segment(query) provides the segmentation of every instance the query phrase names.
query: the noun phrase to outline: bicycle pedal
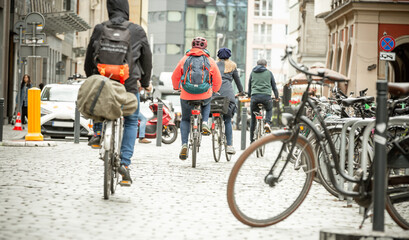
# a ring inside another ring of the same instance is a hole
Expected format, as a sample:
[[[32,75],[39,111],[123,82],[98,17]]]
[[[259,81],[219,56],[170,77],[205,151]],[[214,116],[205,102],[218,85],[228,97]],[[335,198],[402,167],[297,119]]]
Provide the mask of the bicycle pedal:
[[[131,181],[122,181],[118,183],[121,187],[130,187],[131,185]]]
[[[91,148],[94,149],[100,149],[103,147],[100,145],[91,145]]]

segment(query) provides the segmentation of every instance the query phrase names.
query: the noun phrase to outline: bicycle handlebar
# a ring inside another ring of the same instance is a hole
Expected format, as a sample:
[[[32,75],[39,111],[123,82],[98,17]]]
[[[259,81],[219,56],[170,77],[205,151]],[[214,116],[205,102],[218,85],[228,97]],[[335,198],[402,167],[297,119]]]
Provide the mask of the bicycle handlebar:
[[[317,76],[322,78],[322,82],[325,79],[327,79],[334,82],[346,82],[347,80],[341,77],[332,75],[330,74],[325,75],[325,70],[323,69],[319,69],[318,68],[317,73],[309,72],[306,68],[302,67],[299,66],[292,58],[292,54],[293,48],[287,46],[285,52],[285,56],[283,56],[282,60],[285,60],[287,57],[291,66],[292,66],[297,70],[307,75],[308,76]]]

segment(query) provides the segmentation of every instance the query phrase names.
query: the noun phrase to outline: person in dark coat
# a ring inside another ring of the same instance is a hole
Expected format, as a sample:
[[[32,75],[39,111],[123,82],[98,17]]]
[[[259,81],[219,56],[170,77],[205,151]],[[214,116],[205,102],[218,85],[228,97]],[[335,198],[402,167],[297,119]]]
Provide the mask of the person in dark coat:
[[[239,91],[240,95],[244,95],[243,91],[243,87],[241,83],[237,69],[236,63],[230,60],[231,54],[231,50],[227,48],[220,48],[217,54],[218,60],[217,65],[221,74],[222,78],[222,84],[220,89],[218,93],[222,96],[227,97],[230,101],[228,113],[223,116],[225,126],[225,130],[227,145],[227,154],[235,154],[236,152],[233,146],[232,139],[232,119],[236,111],[237,107],[235,99],[235,95],[232,84],[233,79]]]
[[[139,108],[139,96],[137,82],[140,81],[141,86],[149,92],[152,87],[150,83],[152,64],[152,55],[146,34],[142,27],[132,22],[128,27],[131,36],[130,43],[131,59],[129,63],[130,76],[125,81],[125,85],[126,91],[136,94],[138,101],[138,108],[132,115],[124,117],[124,129],[121,150],[121,166],[119,171],[122,176],[121,185],[130,185],[132,181],[130,175],[128,166],[131,164],[131,158],[133,154],[137,131]],[[129,21],[129,5],[128,0],[107,0],[107,7],[110,23],[114,25],[119,25],[126,21]],[[84,69],[87,76],[88,77],[94,74],[99,74],[98,69],[94,61],[95,53],[95,47],[101,37],[103,30],[103,24],[98,24],[94,28],[87,50]],[[95,136],[89,141],[89,145],[100,149],[100,144],[101,136],[97,134],[102,130],[102,124],[97,122],[94,127]]]
[[[30,76],[27,74],[25,74],[22,79],[21,86],[20,84],[19,96],[20,98],[19,99],[17,94],[16,99],[16,103],[19,107],[18,111],[21,110],[21,122],[22,124],[26,124],[28,122],[26,122],[28,103],[28,89],[32,88],[32,85]]]
[[[257,66],[253,68],[253,70],[250,76],[248,87],[248,94],[251,98],[250,106],[251,110],[250,138],[250,142],[254,142],[254,133],[256,121],[256,117],[254,113],[258,111],[258,104],[261,103],[263,104],[266,111],[265,121],[266,123],[264,127],[266,132],[271,132],[273,102],[272,101],[272,92],[274,92],[275,98],[277,102],[279,100],[279,96],[274,77],[271,71],[266,68],[268,62],[264,59],[257,60]]]

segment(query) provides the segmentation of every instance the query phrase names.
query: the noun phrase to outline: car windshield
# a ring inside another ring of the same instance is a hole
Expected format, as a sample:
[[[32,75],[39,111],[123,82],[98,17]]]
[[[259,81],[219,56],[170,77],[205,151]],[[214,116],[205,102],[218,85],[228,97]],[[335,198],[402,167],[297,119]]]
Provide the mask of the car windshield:
[[[69,102],[75,102],[77,99],[78,92],[80,85],[59,85],[58,87],[56,86],[51,86],[47,87],[47,86],[44,88],[41,96],[41,100],[44,101],[48,101]]]
[[[165,100],[169,101],[170,102],[175,106],[180,106],[180,95],[162,95],[162,99]]]

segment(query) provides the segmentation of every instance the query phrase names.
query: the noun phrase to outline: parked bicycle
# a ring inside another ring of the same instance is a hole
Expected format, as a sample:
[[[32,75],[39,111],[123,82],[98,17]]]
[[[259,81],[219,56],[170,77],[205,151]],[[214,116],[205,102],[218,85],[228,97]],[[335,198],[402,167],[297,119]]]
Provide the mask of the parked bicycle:
[[[104,199],[109,199],[110,195],[115,193],[117,185],[119,184],[119,179],[120,175],[118,171],[120,166],[120,154],[123,132],[123,116],[114,120],[105,120],[103,123],[102,136],[102,140],[100,152],[100,157],[104,162],[104,188],[103,186]]]
[[[321,147],[323,162],[328,170],[328,175],[332,184],[340,195],[354,197],[357,203],[369,210],[372,197],[373,175],[373,169],[369,168],[367,177],[360,176],[356,177],[348,175],[339,163],[339,155],[325,123],[313,101],[308,96],[309,88],[313,82],[312,76],[322,77],[321,81],[342,82],[346,80],[336,75],[329,75],[324,71],[310,72],[304,68],[300,68],[296,62],[291,58],[292,50],[288,48],[285,56],[293,67],[307,75],[307,85],[298,110],[294,116],[288,113],[282,114],[282,121],[288,130],[276,131],[256,141],[247,148],[236,162],[229,177],[227,188],[227,198],[229,206],[234,216],[243,223],[255,227],[264,227],[280,222],[292,214],[303,202],[309,191],[318,167],[314,148],[305,136],[300,134],[300,126],[303,124],[309,127],[316,136],[316,143]],[[393,155],[389,154],[387,166],[387,173],[386,209],[398,225],[405,229],[409,229],[409,212],[407,208],[409,200],[409,138],[397,140],[395,145],[400,146],[401,151],[397,146]],[[356,184],[355,191],[345,190],[337,184],[335,173],[345,180]],[[302,115],[303,110],[308,104],[316,114],[320,130],[307,117]],[[261,148],[265,148],[266,152],[262,157],[254,158],[255,153]],[[409,86],[405,92],[409,94]]]

